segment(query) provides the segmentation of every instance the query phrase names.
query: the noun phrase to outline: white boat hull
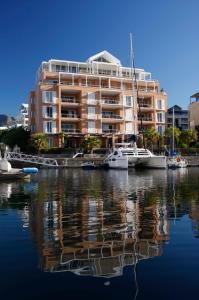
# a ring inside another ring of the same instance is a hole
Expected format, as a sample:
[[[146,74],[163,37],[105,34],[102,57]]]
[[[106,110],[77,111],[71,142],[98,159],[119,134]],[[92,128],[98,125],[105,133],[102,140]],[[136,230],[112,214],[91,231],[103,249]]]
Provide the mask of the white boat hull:
[[[135,166],[136,167],[151,168],[162,169],[166,169],[167,165],[166,157],[164,156],[151,156],[153,157],[139,158]]]
[[[167,164],[168,168],[176,169],[177,168],[187,168],[188,166],[187,160],[186,162],[184,159],[182,159],[178,160],[177,158],[169,158]]]
[[[109,168],[114,169],[128,169],[128,159],[125,157],[121,157],[121,158],[114,161],[115,160],[109,160],[108,162]]]

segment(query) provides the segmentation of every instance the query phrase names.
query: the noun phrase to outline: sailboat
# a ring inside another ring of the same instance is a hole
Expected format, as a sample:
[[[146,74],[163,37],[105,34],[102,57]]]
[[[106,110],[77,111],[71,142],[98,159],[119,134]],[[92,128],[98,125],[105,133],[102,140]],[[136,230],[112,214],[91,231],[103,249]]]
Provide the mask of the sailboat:
[[[175,153],[175,145],[174,128],[175,123],[174,106],[173,108],[173,124],[172,141],[172,155],[168,160],[167,162],[168,168],[172,169],[181,168],[186,168],[188,165],[187,161],[182,157],[179,154],[178,157]]]
[[[128,143],[117,143],[115,144],[115,148],[113,151],[109,156],[109,161],[111,161],[115,158],[114,153],[119,150],[121,154],[128,159],[128,167],[156,168],[165,169],[166,169],[167,165],[166,156],[160,155],[155,155],[150,151],[148,149],[142,148],[138,148],[136,142],[137,139],[136,134],[135,120],[136,118],[134,110],[135,106],[135,100],[134,100],[133,101],[133,115],[134,131],[130,138],[130,142]],[[132,34],[130,33],[130,47],[131,53],[130,51],[131,62],[132,84],[132,93],[133,99],[135,98],[134,94],[136,88],[137,100],[138,98],[138,87],[135,70],[135,63],[133,51],[132,40]],[[141,119],[141,129],[142,127],[142,117]],[[122,161],[120,161],[120,166],[121,168]],[[140,105],[138,108],[140,112]],[[135,88],[134,85],[134,81],[135,83]]]

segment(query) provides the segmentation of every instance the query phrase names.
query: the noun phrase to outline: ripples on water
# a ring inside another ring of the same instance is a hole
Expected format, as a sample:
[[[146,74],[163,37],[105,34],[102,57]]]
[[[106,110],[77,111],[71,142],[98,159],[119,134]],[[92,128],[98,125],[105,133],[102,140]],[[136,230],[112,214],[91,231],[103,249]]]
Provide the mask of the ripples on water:
[[[199,169],[187,169],[172,171],[105,171],[61,170],[42,170],[38,176],[34,176],[30,182],[0,183],[0,229],[2,246],[0,253],[4,260],[2,267],[3,273],[2,277],[5,288],[11,271],[13,275],[11,285],[15,286],[16,291],[13,295],[7,288],[7,300],[13,296],[17,299],[28,299],[37,297],[49,299],[59,290],[60,296],[67,295],[67,299],[79,299],[80,295],[86,299],[97,299],[101,297],[112,299],[150,299],[184,299],[199,290],[198,285],[198,270],[199,246],[198,242],[199,206]],[[29,298],[22,294],[19,286],[14,284],[18,272],[28,281],[29,291]],[[160,294],[167,280],[167,289],[176,291]],[[19,255],[21,251],[29,255],[29,259]],[[39,277],[36,288],[34,284],[35,277]],[[11,251],[12,255],[12,268],[9,264]],[[60,286],[61,281],[69,283]],[[86,285],[90,292],[84,290]],[[189,258],[194,254],[194,259]],[[178,292],[179,282],[181,287]]]

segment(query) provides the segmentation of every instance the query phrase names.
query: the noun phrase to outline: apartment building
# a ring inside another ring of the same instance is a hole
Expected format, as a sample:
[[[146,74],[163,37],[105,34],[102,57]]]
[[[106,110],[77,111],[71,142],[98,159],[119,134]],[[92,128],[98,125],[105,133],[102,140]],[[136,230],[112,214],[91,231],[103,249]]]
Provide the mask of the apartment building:
[[[123,67],[120,61],[107,51],[103,51],[91,57],[85,62],[80,62],[52,59],[46,62],[42,62],[37,74],[36,89],[30,92],[29,102],[30,112],[30,128],[32,132],[42,132],[48,135],[49,143],[50,146],[60,146],[60,134],[62,131],[65,135],[65,146],[75,147],[79,146],[84,136],[88,134],[99,136],[102,140],[104,146],[112,145],[115,142],[121,142],[127,140],[130,135],[143,132],[152,127],[157,129],[163,135],[165,128],[165,113],[167,109],[167,96],[165,92],[160,89],[160,85],[158,81],[151,78],[151,74],[142,69],[136,69],[135,74],[136,80],[132,80],[132,70],[128,67]],[[137,96],[136,89],[138,89],[138,98]]]
[[[188,108],[189,116],[189,125],[191,129],[197,129],[195,128],[199,126],[199,92],[198,92],[194,94],[190,97],[190,103]]]
[[[175,105],[168,109],[167,116],[167,125],[168,127],[172,127],[173,125],[173,109],[174,111],[174,121],[175,127],[180,128],[178,129],[183,130],[188,129],[188,110],[185,110],[180,107],[181,106]]]

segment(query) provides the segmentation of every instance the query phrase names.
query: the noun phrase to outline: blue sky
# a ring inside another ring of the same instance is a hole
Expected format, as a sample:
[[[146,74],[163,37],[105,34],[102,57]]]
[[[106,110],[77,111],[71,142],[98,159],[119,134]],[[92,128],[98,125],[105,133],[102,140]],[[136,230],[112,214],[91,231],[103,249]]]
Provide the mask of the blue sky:
[[[189,96],[199,90],[199,25],[198,18],[199,0],[155,0],[151,1],[145,0],[56,0],[7,0],[1,2],[0,13],[0,59],[1,63],[0,82],[0,114],[5,113],[11,115],[16,115],[20,103],[28,101],[28,91],[34,88],[36,71],[41,61],[52,58],[84,61],[91,55],[106,49],[122,61],[123,65],[129,65],[129,32],[133,33],[136,66],[151,72],[154,79],[158,79],[168,94],[169,105],[178,104],[186,108],[189,102]]]

